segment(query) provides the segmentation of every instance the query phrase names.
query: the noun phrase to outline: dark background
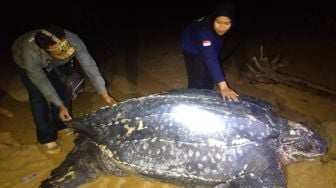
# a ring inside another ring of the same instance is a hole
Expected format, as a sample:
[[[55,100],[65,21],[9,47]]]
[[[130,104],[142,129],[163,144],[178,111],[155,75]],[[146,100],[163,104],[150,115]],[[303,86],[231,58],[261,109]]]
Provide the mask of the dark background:
[[[106,30],[131,29],[136,25],[145,26],[156,26],[165,25],[167,22],[180,24],[207,14],[212,10],[217,1],[216,0],[198,1],[158,1],[154,2],[144,1],[139,2],[129,1],[101,1],[59,0],[57,1],[19,1],[7,2],[7,5],[3,2],[1,14],[2,24],[2,29],[9,31],[9,34],[18,34],[26,31],[30,29],[37,28],[46,23],[56,23],[75,32],[80,32]],[[261,22],[265,23],[278,21],[287,22],[302,21],[318,23],[327,17],[335,16],[335,12],[334,7],[331,2],[317,1],[310,2],[285,0],[279,1],[266,0],[258,1],[252,1],[236,0],[237,8],[237,22],[239,26],[248,22]]]
[[[194,19],[201,17],[211,12],[217,1],[213,0],[201,1],[158,1],[154,2],[144,1],[103,1],[58,0],[54,1],[18,1],[2,2],[0,17],[1,19],[1,54],[9,54],[9,50],[10,46],[16,37],[29,30],[39,28],[45,24],[51,23],[55,23],[63,27],[80,35],[84,41],[101,32],[111,32],[111,39],[118,36],[113,33],[129,35],[135,35],[139,28],[143,30],[155,30],[159,33],[161,28],[168,26],[177,31],[181,30],[183,25]],[[301,30],[297,32],[308,32],[313,35],[318,35],[321,33],[315,31],[322,27],[331,27],[331,33],[335,27],[335,12],[334,7],[331,2],[317,1],[310,2],[306,1],[291,1],[287,0],[277,1],[270,0],[252,1],[236,0],[237,8],[237,24],[235,29],[239,36],[247,38],[254,33],[261,32],[266,27],[272,27],[273,24],[280,23],[286,23],[284,30]]]

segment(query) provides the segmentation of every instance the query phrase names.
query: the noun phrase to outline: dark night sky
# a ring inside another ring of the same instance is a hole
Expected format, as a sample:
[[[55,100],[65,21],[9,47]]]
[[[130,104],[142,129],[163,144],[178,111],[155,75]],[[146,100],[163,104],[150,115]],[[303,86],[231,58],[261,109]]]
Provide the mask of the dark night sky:
[[[2,26],[2,30],[5,44],[11,43],[13,39],[22,33],[32,29],[38,28],[42,25],[48,23],[55,23],[80,34],[84,34],[88,32],[121,30],[125,29],[132,30],[134,26],[147,27],[158,27],[163,26],[169,22],[171,26],[176,22],[176,27],[180,27],[184,23],[209,13],[215,5],[216,0],[208,0],[204,2],[196,1],[192,4],[188,1],[179,1],[175,2],[165,1],[156,1],[155,3],[147,1],[141,1],[141,3],[133,1],[124,1],[120,2],[112,1],[101,1],[97,0],[93,1],[67,0],[69,1],[62,0],[58,1],[15,1],[7,2],[12,5],[2,6],[2,10],[0,14]],[[256,1],[236,0],[237,5],[237,27],[249,23],[294,22],[298,20],[308,22],[320,22],[325,20],[325,17],[331,17],[335,19],[335,12],[330,2],[327,3],[322,1],[308,2],[294,1],[284,0],[280,1],[268,0]]]
[[[50,22],[56,22],[65,25],[79,24],[79,20],[83,24],[94,24],[104,26],[126,25],[130,22],[135,21],[140,23],[144,22],[152,24],[164,24],[163,22],[159,23],[157,20],[161,19],[164,21],[168,19],[178,21],[204,15],[212,10],[216,0],[208,0],[204,2],[196,1],[192,4],[188,1],[184,2],[183,1],[173,2],[165,1],[149,2],[143,1],[135,3],[134,1],[122,1],[117,3],[116,1],[90,1],[86,2],[78,0],[62,0],[58,1],[24,1],[12,2],[12,5],[8,5],[2,6],[1,17],[4,21],[6,25],[14,27],[33,27],[39,24]],[[237,15],[243,21],[250,18],[267,19],[273,18],[276,19],[295,19],[305,14],[313,16],[321,16],[331,14],[333,10],[331,4],[322,1],[316,2],[303,2],[284,0],[278,1],[268,0],[256,1],[236,0],[238,10]]]

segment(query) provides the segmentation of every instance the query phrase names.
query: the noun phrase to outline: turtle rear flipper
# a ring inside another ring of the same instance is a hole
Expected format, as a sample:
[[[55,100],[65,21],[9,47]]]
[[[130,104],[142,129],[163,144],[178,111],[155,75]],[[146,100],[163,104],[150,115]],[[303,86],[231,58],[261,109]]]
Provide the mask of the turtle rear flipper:
[[[95,154],[96,152],[91,150],[96,150],[97,148],[92,147],[92,144],[90,144],[90,140],[82,136],[80,136],[75,140],[76,146],[66,157],[66,160],[58,167],[52,171],[50,175],[46,180],[42,181],[40,186],[41,188],[58,187],[76,187],[82,184],[90,182],[98,178],[102,174],[102,170],[100,166],[97,162]]]

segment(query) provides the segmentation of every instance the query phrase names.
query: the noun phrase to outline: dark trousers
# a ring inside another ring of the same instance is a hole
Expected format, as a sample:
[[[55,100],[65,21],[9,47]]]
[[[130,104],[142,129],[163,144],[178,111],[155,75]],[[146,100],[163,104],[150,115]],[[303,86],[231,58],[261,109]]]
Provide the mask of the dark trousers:
[[[28,92],[30,105],[33,117],[36,127],[36,134],[38,142],[42,144],[48,143],[57,140],[57,131],[66,128],[66,127],[59,117],[59,111],[57,107],[53,104],[48,102],[44,97],[40,91],[31,81],[28,77],[24,69],[19,68],[19,71],[21,79]],[[66,64],[55,68],[50,72],[45,71],[46,75],[65,105],[68,109],[70,114],[72,109],[72,103],[70,99],[66,97],[64,92],[65,86],[64,77],[65,79],[67,75],[67,71]]]
[[[206,63],[205,63],[200,55],[196,55],[185,53],[183,53],[187,72],[188,80],[188,88],[205,89],[214,89],[214,83],[211,75],[207,67]]]

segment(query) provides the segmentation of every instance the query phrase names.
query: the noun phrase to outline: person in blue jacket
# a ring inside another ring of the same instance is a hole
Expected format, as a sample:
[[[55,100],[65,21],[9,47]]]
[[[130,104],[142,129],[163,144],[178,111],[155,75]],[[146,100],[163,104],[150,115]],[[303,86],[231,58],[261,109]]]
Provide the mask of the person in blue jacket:
[[[56,140],[59,132],[70,133],[63,122],[71,119],[71,99],[65,95],[65,82],[67,74],[67,65],[73,57],[77,59],[81,67],[89,78],[96,90],[103,100],[109,104],[114,104],[116,101],[108,94],[104,79],[99,71],[95,61],[89,53],[83,41],[75,34],[56,25],[51,24],[43,28],[29,31],[17,38],[12,46],[12,54],[14,62],[18,65],[19,73],[22,81],[28,92],[30,105],[33,117],[36,127],[36,133],[38,142],[45,148],[47,153],[51,154],[58,153],[61,149]]]
[[[214,89],[216,83],[217,84],[223,99],[237,100],[239,95],[229,87],[225,79],[224,73],[221,66],[219,57],[224,44],[224,38],[230,30],[234,22],[235,8],[234,4],[227,2],[218,3],[213,13],[193,22],[185,27],[182,36],[182,50],[186,67],[188,79],[188,88],[205,89]]]

